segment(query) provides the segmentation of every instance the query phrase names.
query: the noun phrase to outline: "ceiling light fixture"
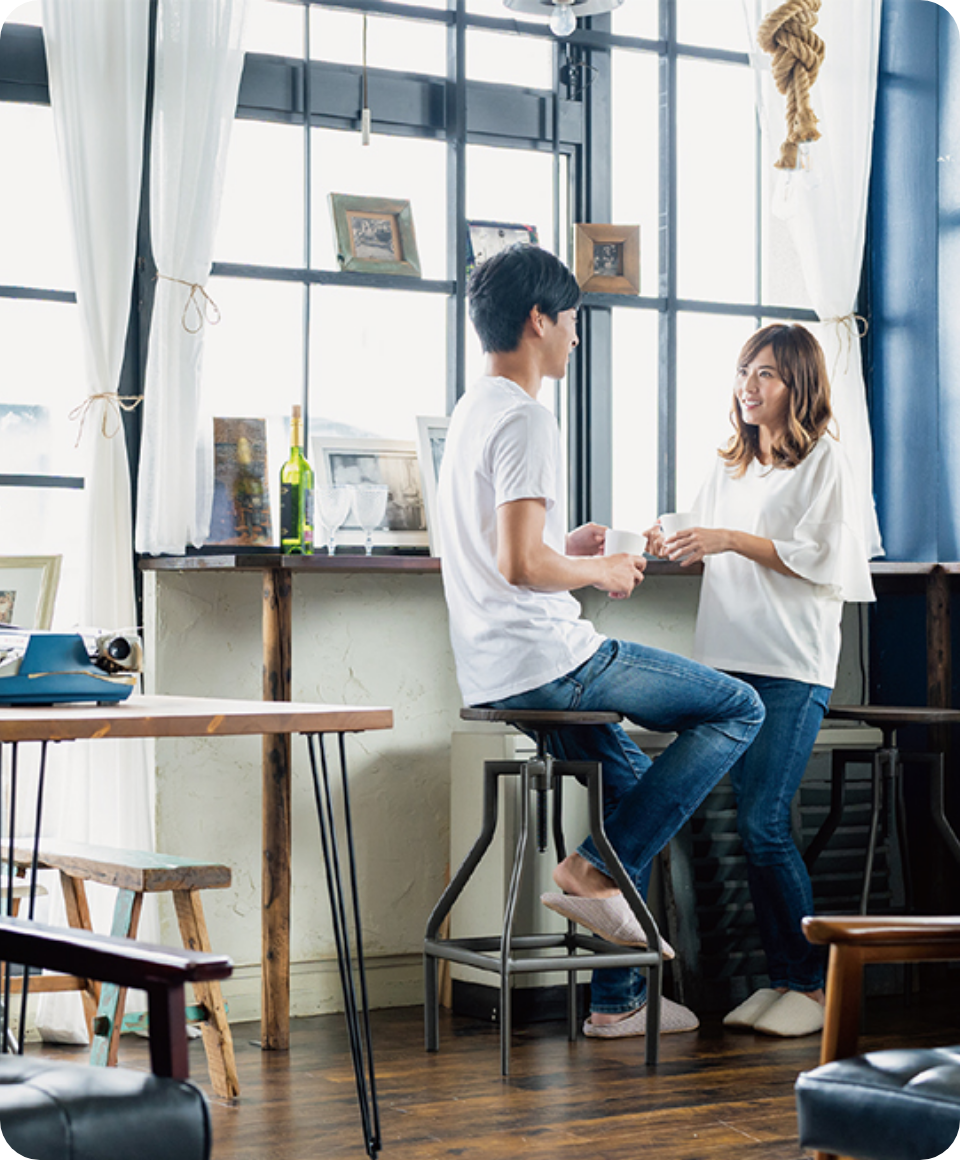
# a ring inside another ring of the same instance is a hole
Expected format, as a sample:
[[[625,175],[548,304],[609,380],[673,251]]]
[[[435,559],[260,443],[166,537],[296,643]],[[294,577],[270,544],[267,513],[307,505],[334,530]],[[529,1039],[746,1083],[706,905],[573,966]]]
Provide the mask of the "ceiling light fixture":
[[[610,11],[620,6],[624,0],[504,0],[505,6],[514,11],[548,17],[551,31],[558,37],[567,37],[575,31],[578,17],[595,15]]]

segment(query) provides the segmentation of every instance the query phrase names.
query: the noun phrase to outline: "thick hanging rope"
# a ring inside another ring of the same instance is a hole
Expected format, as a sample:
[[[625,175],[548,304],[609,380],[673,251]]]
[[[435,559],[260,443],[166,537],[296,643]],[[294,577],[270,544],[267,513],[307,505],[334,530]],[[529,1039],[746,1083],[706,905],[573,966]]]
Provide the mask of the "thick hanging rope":
[[[781,146],[780,156],[774,166],[781,169],[797,169],[799,145],[819,139],[821,135],[817,127],[818,120],[811,107],[810,92],[825,57],[825,44],[812,28],[817,23],[821,0],[789,0],[765,16],[758,30],[757,38],[760,48],[773,56],[772,71],[779,92],[787,97],[787,136]]]

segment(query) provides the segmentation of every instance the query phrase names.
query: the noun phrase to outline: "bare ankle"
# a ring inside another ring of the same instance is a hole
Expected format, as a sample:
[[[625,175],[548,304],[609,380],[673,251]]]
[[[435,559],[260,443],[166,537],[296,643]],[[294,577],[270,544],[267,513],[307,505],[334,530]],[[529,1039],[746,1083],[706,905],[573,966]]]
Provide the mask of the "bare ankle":
[[[587,861],[577,853],[572,853],[554,869],[553,878],[557,886],[566,893],[581,897],[603,898],[615,896],[619,891],[614,881]]]

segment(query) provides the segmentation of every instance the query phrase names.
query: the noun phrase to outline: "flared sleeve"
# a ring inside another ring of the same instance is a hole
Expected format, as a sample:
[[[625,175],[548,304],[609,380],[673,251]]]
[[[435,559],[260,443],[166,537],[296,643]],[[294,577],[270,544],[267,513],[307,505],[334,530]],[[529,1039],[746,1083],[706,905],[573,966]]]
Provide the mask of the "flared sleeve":
[[[866,548],[863,540],[861,512],[856,501],[856,490],[851,470],[845,453],[838,443],[828,437],[821,441],[826,453],[821,455],[807,487],[802,510],[798,512],[792,536],[785,539],[773,537],[774,546],[782,562],[799,576],[815,584],[828,588],[835,599],[848,602],[872,602],[875,597]]]

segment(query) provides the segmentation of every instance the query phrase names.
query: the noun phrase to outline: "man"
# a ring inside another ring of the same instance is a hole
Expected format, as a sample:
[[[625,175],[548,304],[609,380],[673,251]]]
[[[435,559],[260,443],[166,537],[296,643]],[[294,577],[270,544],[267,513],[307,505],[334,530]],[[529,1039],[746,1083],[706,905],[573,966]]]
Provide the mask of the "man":
[[[563,504],[565,485],[557,421],[537,400],[543,378],[561,379],[575,345],[579,288],[568,268],[540,247],[517,244],[477,267],[469,286],[470,313],[486,356],[486,373],[459,402],[451,419],[440,476],[438,503],[444,580],[458,679],[467,705],[499,708],[620,712],[639,726],[679,735],[654,764],[618,726],[567,728],[555,736],[554,755],[565,760],[602,761],[606,831],[629,876],[644,891],[652,860],[754,737],[763,719],[763,704],[748,685],[687,659],[634,643],[605,639],[584,618],[571,591],[590,585],[626,599],[643,579],[645,558],[628,554],[602,555],[605,529],[590,523],[565,535]],[[561,892],[543,895],[544,904],[614,942],[644,945],[643,933],[590,838],[553,871]],[[645,979],[641,970],[607,969],[594,971],[586,1035],[607,1038],[644,1033]],[[691,1011],[665,1000],[661,1025],[664,1032],[694,1029],[699,1024]]]

